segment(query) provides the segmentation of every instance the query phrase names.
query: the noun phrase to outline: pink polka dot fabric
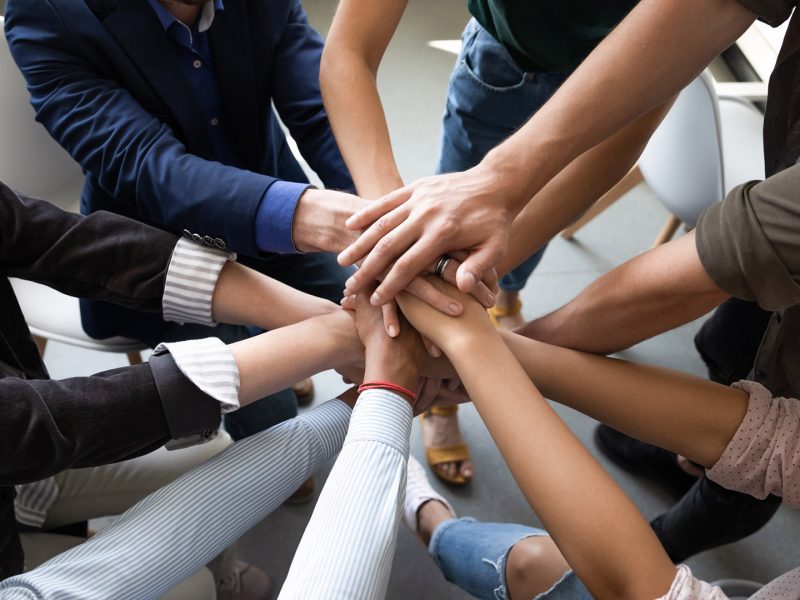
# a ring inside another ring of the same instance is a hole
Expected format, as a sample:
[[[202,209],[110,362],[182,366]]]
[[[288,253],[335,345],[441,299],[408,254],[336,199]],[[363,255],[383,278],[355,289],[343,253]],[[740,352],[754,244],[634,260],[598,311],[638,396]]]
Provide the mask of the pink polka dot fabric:
[[[686,565],[679,565],[676,576],[667,594],[655,600],[728,600],[728,597],[717,587],[697,579],[693,576],[691,570]]]
[[[744,390],[750,394],[748,410],[740,426],[718,462],[705,473],[712,480],[729,489],[740,491],[761,499],[770,494],[783,497],[784,502],[795,508],[800,507],[800,400],[773,396],[762,385],[749,381],[741,381],[732,386]]]

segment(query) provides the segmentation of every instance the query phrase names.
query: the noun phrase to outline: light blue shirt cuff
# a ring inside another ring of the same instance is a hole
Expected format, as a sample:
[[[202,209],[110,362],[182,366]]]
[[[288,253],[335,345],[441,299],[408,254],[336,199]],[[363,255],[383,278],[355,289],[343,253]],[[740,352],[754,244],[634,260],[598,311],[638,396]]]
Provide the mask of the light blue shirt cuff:
[[[297,253],[292,237],[292,225],[298,201],[303,192],[311,186],[306,183],[296,183],[277,180],[265,192],[257,211],[256,220],[256,246],[262,252],[287,253]]]

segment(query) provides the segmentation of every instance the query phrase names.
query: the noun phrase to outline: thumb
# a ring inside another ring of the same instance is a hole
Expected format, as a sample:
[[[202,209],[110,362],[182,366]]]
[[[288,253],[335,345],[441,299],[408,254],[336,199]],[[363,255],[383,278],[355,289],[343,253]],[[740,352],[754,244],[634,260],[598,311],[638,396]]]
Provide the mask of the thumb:
[[[475,286],[483,279],[486,273],[492,269],[502,258],[504,251],[501,244],[497,242],[490,242],[485,245],[471,252],[467,258],[460,265],[456,274],[456,280],[458,288],[465,293],[470,293]]]

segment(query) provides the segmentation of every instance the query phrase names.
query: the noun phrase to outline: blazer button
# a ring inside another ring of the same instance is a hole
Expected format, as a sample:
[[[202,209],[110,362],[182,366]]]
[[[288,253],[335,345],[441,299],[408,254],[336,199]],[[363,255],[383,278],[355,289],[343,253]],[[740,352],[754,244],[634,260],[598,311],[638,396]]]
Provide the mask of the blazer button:
[[[216,247],[220,249],[224,250],[228,247],[227,246],[226,242],[220,238],[216,238],[213,242]]]
[[[200,243],[202,243],[203,239],[199,234],[195,233],[193,235],[192,233],[192,238],[195,242]]]
[[[182,233],[187,238],[192,239],[192,234],[188,229],[184,229]]]
[[[209,236],[204,236],[203,239],[203,243],[207,246],[214,246],[214,239]]]

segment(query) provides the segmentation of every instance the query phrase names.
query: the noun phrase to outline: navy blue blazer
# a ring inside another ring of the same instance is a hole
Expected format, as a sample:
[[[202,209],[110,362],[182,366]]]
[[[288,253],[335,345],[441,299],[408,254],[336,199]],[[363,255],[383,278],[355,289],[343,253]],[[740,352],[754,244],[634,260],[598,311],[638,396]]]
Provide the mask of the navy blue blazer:
[[[37,118],[57,141],[81,164],[87,177],[80,204],[84,213],[105,209],[178,233],[185,230],[225,242],[229,249],[251,256],[260,256],[255,240],[256,212],[264,193],[275,180],[307,181],[291,153],[271,106],[275,107],[312,168],[329,188],[352,189],[352,182],[330,129],[319,90],[319,63],[323,42],[310,26],[299,0],[225,0],[225,10],[217,15],[209,32],[214,68],[222,96],[223,112],[242,164],[232,167],[211,160],[213,150],[206,120],[155,13],[145,0],[6,0],[5,27],[11,51],[26,80]],[[84,314],[84,326],[89,334],[100,338],[123,332],[111,320],[118,308],[107,314]]]

